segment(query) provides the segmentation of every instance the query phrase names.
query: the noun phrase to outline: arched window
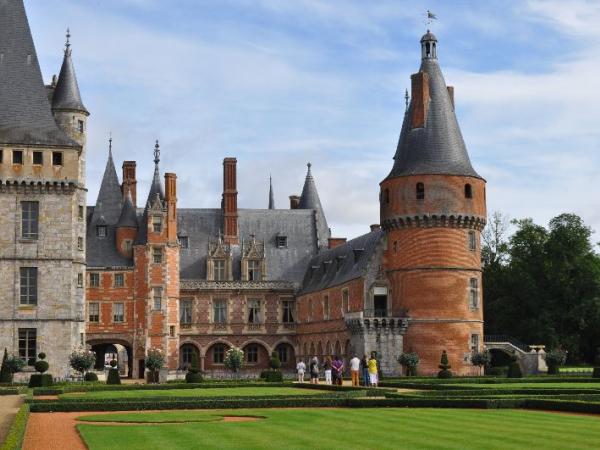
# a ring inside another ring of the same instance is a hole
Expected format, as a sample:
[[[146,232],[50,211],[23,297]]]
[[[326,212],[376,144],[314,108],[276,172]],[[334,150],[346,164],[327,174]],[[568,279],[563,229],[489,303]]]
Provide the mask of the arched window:
[[[473,197],[472,188],[471,184],[466,183],[464,187],[465,198],[471,199]]]
[[[257,344],[250,344],[243,350],[245,350],[246,362],[252,364],[257,363],[258,361],[258,353],[259,353]]]
[[[276,350],[279,358],[282,364],[286,364],[289,360],[290,354],[289,356],[288,346],[285,344],[281,344],[277,346]]]
[[[391,203],[390,202],[390,194],[389,189],[385,189],[384,194],[384,202],[387,204]]]
[[[216,344],[213,348],[213,363],[220,364],[224,363],[224,358],[226,350],[226,346],[223,344]]]
[[[197,354],[195,355],[198,356],[198,352],[196,348],[193,344],[183,344],[180,351],[181,363],[181,367],[185,368],[189,368],[192,364],[193,354]]]
[[[425,188],[423,183],[420,182],[416,184],[416,196],[417,200],[423,200],[425,197]]]

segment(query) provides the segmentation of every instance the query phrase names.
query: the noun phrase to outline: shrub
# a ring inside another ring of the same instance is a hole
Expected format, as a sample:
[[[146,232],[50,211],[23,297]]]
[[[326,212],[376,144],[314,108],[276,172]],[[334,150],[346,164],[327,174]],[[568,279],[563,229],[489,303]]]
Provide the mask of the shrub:
[[[600,378],[600,367],[594,367],[592,377],[595,378]]]
[[[279,371],[272,370],[270,371],[266,371],[266,375],[265,380],[267,382],[275,382],[279,383],[283,382],[283,374]]]
[[[555,349],[545,354],[545,358],[548,369],[548,375],[559,375],[559,367],[565,364],[567,357],[566,352],[561,349]]]
[[[281,367],[281,362],[279,358],[277,351],[273,351],[270,358],[269,362],[269,366],[272,370],[276,371],[280,369]]]
[[[12,375],[8,369],[6,365],[7,358],[8,356],[6,347],[5,349],[0,370],[0,383],[8,383],[12,382]]]
[[[451,371],[450,372],[451,365],[449,364],[447,352],[444,349],[441,356],[440,365],[438,366],[441,370],[438,373],[438,378],[447,379],[447,378],[451,378],[453,375]]]
[[[84,381],[92,382],[97,381],[98,381],[98,376],[93,372],[86,372],[84,376]]]
[[[594,366],[592,378],[600,378],[600,346],[597,350],[596,356],[594,362]]]
[[[9,430],[5,440],[1,448],[3,450],[19,450],[22,448],[23,440],[30,411],[30,408],[28,404],[23,404],[20,408]]]
[[[266,379],[268,375],[269,372],[272,372],[269,370],[264,370],[260,372],[259,378],[262,379]]]
[[[519,363],[516,360],[509,365],[507,373],[507,378],[522,378],[523,376]]]
[[[39,373],[43,373],[47,371],[49,368],[49,363],[43,360],[39,360],[35,362],[34,367]]]
[[[117,361],[113,359],[109,362],[110,367],[115,368],[117,367]]]
[[[53,379],[51,374],[38,373],[40,374],[31,374],[29,382],[28,387],[32,388],[33,387],[42,387],[51,386],[53,383]]]
[[[497,367],[485,367],[485,373],[486,375],[495,376],[499,376],[506,377],[508,372],[508,366],[499,366]]]
[[[96,360],[96,356],[94,352],[83,348],[79,348],[74,350],[69,357],[69,361],[70,365],[75,371],[80,372],[84,379],[88,381],[86,377],[87,376],[86,372],[90,370],[93,366]],[[97,375],[96,378],[97,381]]]
[[[491,361],[491,355],[488,350],[481,352],[474,352],[471,356],[471,362],[473,366],[484,367],[486,367],[490,365]]]
[[[185,377],[186,383],[199,383],[203,381],[202,376],[200,373],[199,365],[198,356],[194,350],[191,359],[191,364],[187,372]]]
[[[224,363],[225,367],[234,373],[238,373],[243,366],[243,359],[244,355],[242,350],[235,347],[231,347],[226,353],[224,359]]]
[[[409,352],[407,353],[403,353],[398,357],[398,361],[402,366],[406,367],[406,376],[417,376],[417,367],[420,361],[418,356],[416,352]]]
[[[152,382],[158,382],[158,371],[164,367],[165,361],[165,357],[164,353],[161,349],[157,348],[151,348],[147,350],[147,355],[145,361],[145,367],[151,371],[152,377]]]
[[[118,369],[114,368],[114,367],[110,369],[109,368],[107,377],[106,382],[107,385],[112,385],[121,384],[120,376],[118,370]]]
[[[44,352],[40,352],[38,355],[38,358],[42,360],[44,360],[46,358],[46,354]]]
[[[0,376],[0,382],[6,383],[10,382],[11,384],[13,381],[13,377],[14,373],[20,372],[25,365],[25,361],[13,355],[6,355],[6,348],[5,353],[3,360],[2,367],[2,373]]]

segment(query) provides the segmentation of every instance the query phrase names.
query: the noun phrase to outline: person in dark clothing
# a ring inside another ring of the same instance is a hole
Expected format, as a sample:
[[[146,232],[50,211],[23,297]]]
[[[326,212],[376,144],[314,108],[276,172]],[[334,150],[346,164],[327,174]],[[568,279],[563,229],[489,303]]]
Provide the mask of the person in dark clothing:
[[[366,387],[370,386],[369,385],[368,360],[367,355],[365,353],[362,358],[360,362],[360,367],[363,380],[363,385]]]

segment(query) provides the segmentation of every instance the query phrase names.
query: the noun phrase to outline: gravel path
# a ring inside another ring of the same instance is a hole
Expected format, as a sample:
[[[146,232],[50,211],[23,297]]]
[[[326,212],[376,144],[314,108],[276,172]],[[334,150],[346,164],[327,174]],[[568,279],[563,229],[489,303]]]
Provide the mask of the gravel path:
[[[16,395],[10,395],[8,396],[0,396],[0,443],[3,443],[15,417],[19,409],[23,402],[22,396]]]

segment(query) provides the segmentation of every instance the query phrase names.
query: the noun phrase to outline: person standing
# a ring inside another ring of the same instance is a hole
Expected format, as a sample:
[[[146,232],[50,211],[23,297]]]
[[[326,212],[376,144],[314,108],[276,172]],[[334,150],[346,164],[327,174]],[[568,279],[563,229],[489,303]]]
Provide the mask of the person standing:
[[[318,384],[319,370],[319,365],[318,360],[316,356],[314,356],[311,361],[310,366],[310,383],[313,384]]]
[[[331,358],[327,357],[325,361],[324,365],[325,383],[329,385],[333,384],[332,383],[332,369]]]
[[[332,364],[334,384],[342,386],[343,376],[344,364],[340,357],[336,355]]]
[[[375,353],[372,353],[370,358],[368,362],[368,369],[370,385],[374,387],[377,387],[378,383],[378,372],[377,365],[378,367],[377,361],[375,357]]]
[[[368,359],[366,354],[364,354],[360,362],[361,372],[362,370],[363,385],[366,387],[370,386],[369,385],[369,380],[368,363]]]
[[[352,359],[350,361],[350,370],[351,374],[352,386],[359,386],[359,377],[360,363],[361,363],[357,356],[354,354]]]
[[[304,383],[304,378],[306,367],[306,365],[303,360],[299,360],[296,367],[297,370],[298,380],[299,383]]]

